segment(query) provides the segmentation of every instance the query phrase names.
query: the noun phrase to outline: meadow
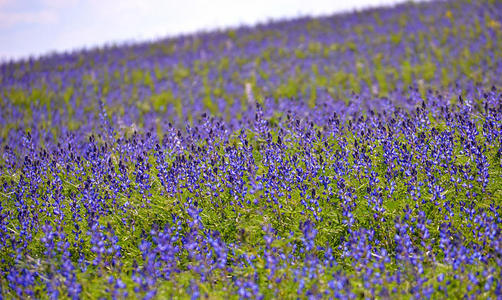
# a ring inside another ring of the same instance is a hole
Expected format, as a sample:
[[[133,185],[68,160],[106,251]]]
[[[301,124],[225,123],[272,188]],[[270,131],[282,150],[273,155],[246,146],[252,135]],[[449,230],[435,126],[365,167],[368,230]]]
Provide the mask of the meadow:
[[[446,298],[499,299],[502,292],[502,1],[460,1],[410,3],[314,18],[306,17],[168,38],[152,42],[107,46],[2,63],[0,70],[0,299],[249,299],[442,299]]]

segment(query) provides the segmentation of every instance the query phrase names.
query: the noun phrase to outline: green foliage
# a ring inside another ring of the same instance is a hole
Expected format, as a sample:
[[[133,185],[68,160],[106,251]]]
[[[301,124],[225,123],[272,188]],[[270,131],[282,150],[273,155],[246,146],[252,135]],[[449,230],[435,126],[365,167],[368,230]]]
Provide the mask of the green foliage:
[[[190,76],[190,69],[189,69],[182,65],[184,64],[179,64],[178,66],[173,69],[173,78],[177,83],[181,83],[182,81]]]
[[[407,60],[406,60],[402,62],[401,67],[402,76],[403,84],[406,86],[410,86],[412,85],[413,77],[413,69],[410,62]]]

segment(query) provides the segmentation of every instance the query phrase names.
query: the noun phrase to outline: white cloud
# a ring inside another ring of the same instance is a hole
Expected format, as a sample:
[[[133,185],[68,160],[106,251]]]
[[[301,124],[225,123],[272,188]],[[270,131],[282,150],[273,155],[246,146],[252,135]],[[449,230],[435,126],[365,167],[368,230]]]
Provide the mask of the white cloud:
[[[64,8],[78,4],[79,0],[41,0],[41,2],[44,7],[57,8]],[[0,0],[1,1],[10,1],[8,0]]]
[[[58,22],[58,16],[54,11],[50,10],[40,10],[42,11],[28,12],[0,12],[0,28],[7,28],[18,25],[23,24],[30,24],[39,25],[52,24]]]
[[[0,8],[4,7],[8,5],[14,1],[10,0],[0,0]]]
[[[113,16],[118,18],[124,14],[128,15],[137,16],[144,15],[149,13],[153,13],[161,9],[163,5],[163,1],[156,0],[152,1],[128,0],[117,1],[109,0],[89,0],[88,3],[90,4],[91,12],[97,15],[102,17]]]

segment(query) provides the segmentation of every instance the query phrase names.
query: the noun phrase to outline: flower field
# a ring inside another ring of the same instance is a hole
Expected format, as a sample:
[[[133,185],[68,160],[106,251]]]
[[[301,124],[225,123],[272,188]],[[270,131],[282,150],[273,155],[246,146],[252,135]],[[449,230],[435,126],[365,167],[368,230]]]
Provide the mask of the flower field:
[[[502,1],[467,1],[463,0],[404,4],[316,18],[305,17],[219,31],[203,32],[146,43],[101,47],[0,64],[0,298],[7,299],[154,299],[306,299],[440,299],[447,298],[498,299],[502,294]]]

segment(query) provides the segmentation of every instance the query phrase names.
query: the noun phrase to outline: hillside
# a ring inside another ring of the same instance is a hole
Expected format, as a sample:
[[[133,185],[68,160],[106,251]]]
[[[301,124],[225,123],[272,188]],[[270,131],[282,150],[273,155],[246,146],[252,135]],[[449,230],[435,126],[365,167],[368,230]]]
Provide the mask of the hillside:
[[[496,298],[502,295],[502,28],[502,3],[498,1],[440,1],[412,3],[316,18],[304,18],[169,38],[149,43],[110,46],[5,63],[0,66],[0,298],[103,298],[265,298],[382,298]]]

